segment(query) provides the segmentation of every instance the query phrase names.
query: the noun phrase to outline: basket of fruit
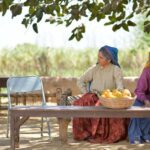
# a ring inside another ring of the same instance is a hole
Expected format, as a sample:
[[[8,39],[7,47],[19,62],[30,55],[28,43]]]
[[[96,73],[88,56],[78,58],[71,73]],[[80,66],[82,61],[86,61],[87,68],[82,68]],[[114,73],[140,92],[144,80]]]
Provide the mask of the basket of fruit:
[[[112,90],[106,89],[108,90],[104,90],[99,96],[100,101],[103,106],[109,108],[128,108],[133,105],[134,101],[135,101],[135,97],[133,97],[128,89],[118,90],[117,89],[110,91]]]

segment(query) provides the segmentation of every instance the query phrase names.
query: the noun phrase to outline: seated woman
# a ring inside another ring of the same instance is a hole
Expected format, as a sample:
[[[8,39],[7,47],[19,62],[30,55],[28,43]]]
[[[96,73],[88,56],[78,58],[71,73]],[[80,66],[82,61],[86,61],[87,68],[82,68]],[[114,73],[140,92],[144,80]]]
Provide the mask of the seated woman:
[[[134,144],[135,143],[150,142],[150,119],[148,118],[132,118],[130,122],[128,131],[128,135],[129,137],[130,143]],[[135,94],[137,95],[137,98],[134,104],[134,106],[141,106],[150,107],[150,52],[149,54],[149,58],[147,63],[146,64],[138,81],[137,86],[135,90]]]
[[[105,46],[101,48],[100,49],[98,53],[98,63],[95,65],[91,67],[83,74],[78,81],[78,84],[81,90],[84,95],[80,98],[79,99],[74,101],[72,105],[85,106],[96,106],[101,105],[99,100],[96,94],[97,92],[101,92],[106,89],[123,89],[123,79],[122,72],[118,63],[118,49],[109,46]],[[86,140],[95,143],[110,143],[117,142],[117,141],[125,139],[127,135],[127,121],[126,119],[118,118],[117,119],[111,118],[79,118],[74,118],[73,121],[73,135],[74,139],[79,140]],[[87,85],[86,84],[88,83],[91,82],[91,84],[90,88],[91,92],[89,93],[87,89]]]

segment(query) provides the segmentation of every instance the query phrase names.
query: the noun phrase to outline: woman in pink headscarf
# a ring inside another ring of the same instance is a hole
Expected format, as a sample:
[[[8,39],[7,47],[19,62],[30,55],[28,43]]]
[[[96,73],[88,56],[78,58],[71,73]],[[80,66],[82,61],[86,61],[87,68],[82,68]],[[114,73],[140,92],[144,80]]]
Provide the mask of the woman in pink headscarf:
[[[98,63],[95,65],[91,67],[82,75],[78,81],[78,84],[81,90],[84,95],[73,103],[73,105],[84,106],[94,106],[101,105],[99,100],[96,94],[96,92],[100,92],[106,89],[123,89],[123,79],[122,72],[118,63],[118,49],[108,46],[104,46],[99,50],[98,55]],[[86,140],[95,143],[110,143],[117,142],[117,141],[125,139],[127,135],[127,126],[128,124],[126,119],[118,118],[117,119],[111,118],[74,118],[73,121],[73,135],[74,139],[79,140]],[[90,92],[88,91],[87,86],[87,85],[90,81]]]

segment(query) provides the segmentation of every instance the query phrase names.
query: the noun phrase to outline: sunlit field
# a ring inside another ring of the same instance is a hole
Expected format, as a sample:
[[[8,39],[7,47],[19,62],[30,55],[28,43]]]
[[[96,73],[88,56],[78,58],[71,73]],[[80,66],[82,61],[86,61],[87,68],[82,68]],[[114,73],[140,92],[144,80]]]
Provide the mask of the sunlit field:
[[[19,45],[17,46],[13,49],[4,49],[0,50],[0,74],[1,76],[22,75],[30,75],[49,76],[72,77],[77,77],[81,75],[88,67],[96,63],[97,61],[97,49],[73,50],[75,49],[65,49],[47,48],[39,47],[35,45],[27,44],[23,44],[25,45]],[[142,50],[136,50],[132,49],[130,50],[120,50],[119,53],[119,60],[124,76],[139,76],[144,65],[148,57],[148,51]]]

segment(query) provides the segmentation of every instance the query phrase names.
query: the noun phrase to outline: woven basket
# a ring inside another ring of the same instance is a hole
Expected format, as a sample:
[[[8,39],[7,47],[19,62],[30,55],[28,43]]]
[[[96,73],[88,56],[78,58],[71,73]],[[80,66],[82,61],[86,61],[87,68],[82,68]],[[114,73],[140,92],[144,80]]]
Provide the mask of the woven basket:
[[[128,98],[106,98],[99,96],[100,101],[101,103],[104,107],[117,109],[122,108],[128,108],[134,104],[135,98],[136,97]]]

